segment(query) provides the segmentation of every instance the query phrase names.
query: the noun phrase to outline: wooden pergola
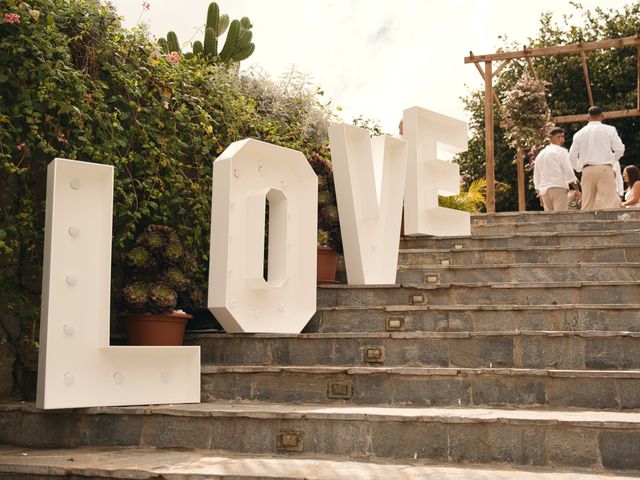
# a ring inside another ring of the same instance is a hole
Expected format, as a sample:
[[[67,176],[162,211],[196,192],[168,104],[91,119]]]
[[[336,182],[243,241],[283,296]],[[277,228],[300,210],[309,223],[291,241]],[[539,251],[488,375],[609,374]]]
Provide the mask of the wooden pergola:
[[[486,177],[487,212],[491,213],[495,212],[494,118],[493,111],[493,103],[500,107],[500,102],[493,88],[493,79],[498,76],[511,60],[526,59],[533,75],[537,77],[531,58],[538,57],[577,54],[581,57],[589,104],[594,105],[585,53],[591,51],[626,47],[635,45],[638,53],[637,58],[637,101],[636,108],[624,110],[606,112],[607,119],[640,116],[640,32],[635,36],[616,39],[559,46],[536,48],[510,52],[501,52],[485,55],[474,55],[471,51],[469,56],[465,58],[465,63],[474,63],[485,82],[485,103],[484,107],[485,117]],[[518,197],[519,211],[525,211],[524,152],[520,149],[517,153],[518,177]],[[586,122],[587,114],[579,114],[551,117],[554,123]],[[494,71],[493,66],[494,61],[502,61]],[[484,70],[480,65],[484,62]]]

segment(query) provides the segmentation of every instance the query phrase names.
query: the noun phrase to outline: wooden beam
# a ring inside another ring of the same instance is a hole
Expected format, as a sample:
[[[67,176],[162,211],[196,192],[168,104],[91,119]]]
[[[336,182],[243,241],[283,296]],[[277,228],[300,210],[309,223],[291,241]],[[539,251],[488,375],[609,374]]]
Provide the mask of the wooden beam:
[[[501,103],[495,91],[493,91],[493,99],[496,104],[498,108],[501,108]],[[477,62],[475,65],[479,72],[483,80],[485,80],[485,74],[482,69]],[[491,76],[493,77],[496,75],[494,74]]]
[[[485,115],[485,147],[486,169],[486,187],[487,213],[495,213],[495,182],[494,159],[494,124],[493,109],[492,62],[486,62],[484,71],[485,75],[485,103],[484,107]]]
[[[517,147],[517,171],[518,193],[518,210],[522,212],[526,211],[525,184],[524,154],[524,149],[521,147]]]
[[[527,49],[519,51],[505,52],[500,52],[484,55],[471,55],[465,58],[465,63],[487,62],[491,61],[543,56],[560,55],[591,51],[602,49],[615,48],[640,44],[640,40],[637,36],[628,37],[592,42],[587,42],[575,44]]]
[[[562,123],[568,123],[587,122],[587,114],[579,114],[577,115],[569,115],[552,117],[551,121],[557,124]],[[640,116],[640,109],[630,109],[626,110],[614,111],[605,112],[605,119],[625,118],[630,117]]]
[[[532,74],[536,81],[540,80],[539,79],[537,73],[535,69],[531,58],[527,57],[527,62]]]
[[[580,56],[582,64],[587,92],[590,107],[594,105],[590,81],[586,59],[584,52],[580,52]]]
[[[509,62],[510,64],[510,59],[507,59],[497,68],[493,74],[494,77],[497,77],[501,72],[507,65]]]

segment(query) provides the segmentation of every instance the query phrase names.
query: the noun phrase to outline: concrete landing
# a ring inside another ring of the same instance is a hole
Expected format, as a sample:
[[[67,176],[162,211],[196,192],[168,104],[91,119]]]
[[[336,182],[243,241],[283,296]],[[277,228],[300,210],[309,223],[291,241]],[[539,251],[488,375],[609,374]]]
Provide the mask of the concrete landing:
[[[629,479],[638,477],[609,474],[598,474],[567,470],[463,467],[451,467],[435,465],[414,465],[407,463],[378,463],[334,460],[326,458],[302,458],[215,454],[204,452],[190,452],[144,448],[23,449],[12,447],[0,447],[0,478],[23,479],[54,479],[59,477],[84,478],[188,480],[205,479],[306,479],[310,480],[369,479],[400,480],[418,479],[431,480],[584,480]]]

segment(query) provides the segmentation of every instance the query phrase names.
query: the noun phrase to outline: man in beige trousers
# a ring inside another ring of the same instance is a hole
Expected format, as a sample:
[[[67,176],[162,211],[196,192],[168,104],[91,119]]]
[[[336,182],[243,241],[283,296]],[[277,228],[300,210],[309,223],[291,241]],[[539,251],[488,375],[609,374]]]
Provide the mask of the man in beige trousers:
[[[537,156],[534,163],[533,181],[536,190],[542,199],[542,203],[545,211],[563,211],[568,210],[568,184],[577,184],[578,182],[568,158],[568,152],[563,146],[565,138],[565,131],[561,128],[555,127],[549,131],[549,144]]]
[[[569,159],[573,168],[578,172],[582,172],[581,184],[582,188],[582,210],[592,210],[596,208],[596,200],[601,208],[618,208],[621,202],[617,192],[614,168],[624,153],[625,148],[614,126],[601,124],[605,114],[600,107],[593,106],[588,109],[588,117],[589,123],[575,134],[569,153]]]

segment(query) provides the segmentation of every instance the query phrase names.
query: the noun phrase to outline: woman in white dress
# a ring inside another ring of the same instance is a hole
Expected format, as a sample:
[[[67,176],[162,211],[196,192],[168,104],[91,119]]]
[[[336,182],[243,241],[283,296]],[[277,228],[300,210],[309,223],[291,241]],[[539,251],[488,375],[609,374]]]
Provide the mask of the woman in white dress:
[[[627,186],[624,198],[624,202],[622,202],[622,207],[631,208],[640,207],[640,169],[635,166],[631,165],[626,167],[623,172],[623,179]]]

